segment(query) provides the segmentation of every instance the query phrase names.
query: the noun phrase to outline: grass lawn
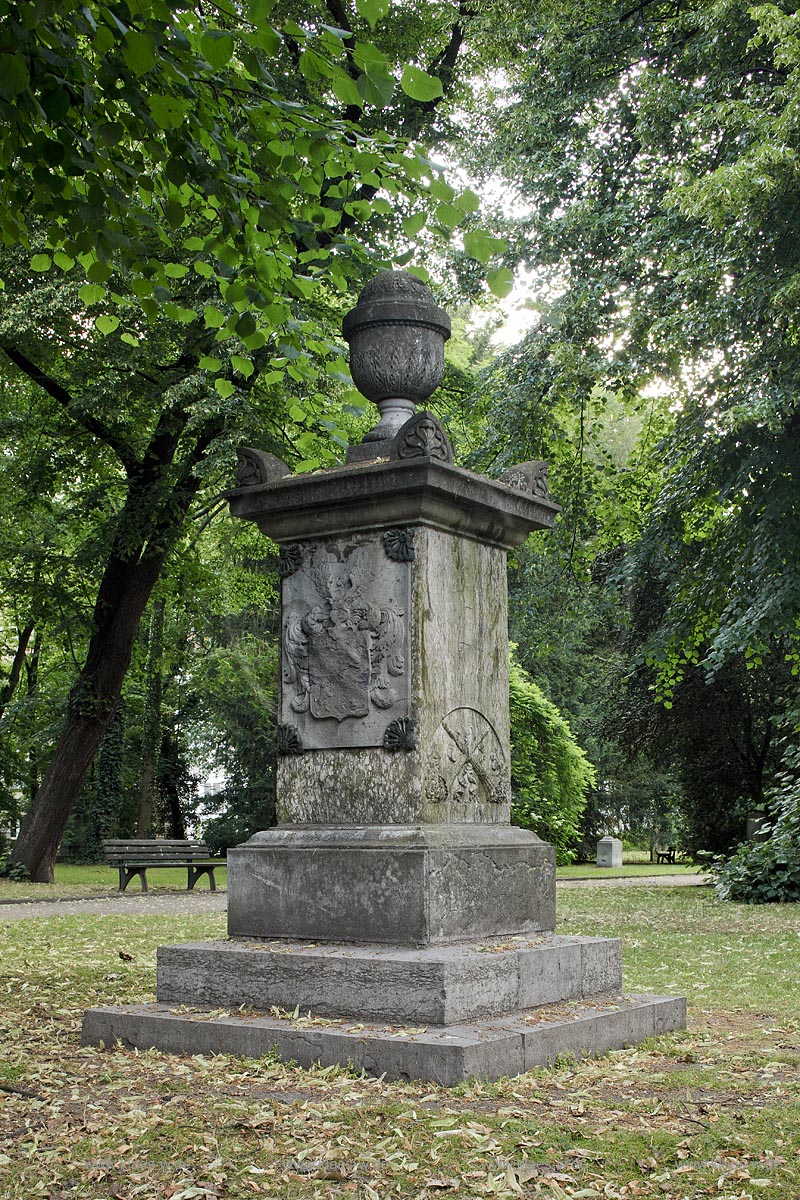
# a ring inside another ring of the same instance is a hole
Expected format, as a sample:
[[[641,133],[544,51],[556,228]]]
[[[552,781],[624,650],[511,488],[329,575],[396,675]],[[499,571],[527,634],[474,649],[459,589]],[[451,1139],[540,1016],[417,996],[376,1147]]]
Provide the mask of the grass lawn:
[[[390,1084],[337,1069],[304,1071],[277,1062],[173,1056],[79,1047],[80,1018],[87,1005],[152,1000],[158,943],[224,935],[224,917],[62,916],[0,923],[3,1058],[0,1067],[0,1194],[5,1198],[61,1200],[222,1200],[258,1196],[383,1200],[392,1197],[540,1197],[544,1200],[633,1197],[789,1200],[800,1196],[800,954],[800,906],[720,906],[707,889],[657,887],[569,890],[558,897],[562,932],[619,935],[625,940],[626,987],[688,995],[691,1029],[594,1061],[560,1066],[493,1084],[477,1081],[449,1090],[426,1084]]]
[[[592,864],[583,864],[558,867],[556,873],[558,879],[580,878],[585,879],[603,879],[619,877],[695,874],[703,874],[705,868],[696,864],[683,862],[673,865],[655,864],[642,861],[625,863],[619,868],[602,868]]]
[[[0,878],[0,903],[11,900],[76,899],[113,895],[118,893],[119,880],[118,869],[102,864],[84,865],[56,864],[54,884],[36,884]],[[185,891],[187,883],[187,868],[159,868],[148,870],[148,887],[150,891]],[[220,865],[215,870],[217,889],[223,889],[226,885],[226,868],[224,860],[220,859]],[[132,879],[125,894],[135,894],[141,890],[139,879]],[[208,877],[203,876],[196,885],[196,890],[208,889]]]

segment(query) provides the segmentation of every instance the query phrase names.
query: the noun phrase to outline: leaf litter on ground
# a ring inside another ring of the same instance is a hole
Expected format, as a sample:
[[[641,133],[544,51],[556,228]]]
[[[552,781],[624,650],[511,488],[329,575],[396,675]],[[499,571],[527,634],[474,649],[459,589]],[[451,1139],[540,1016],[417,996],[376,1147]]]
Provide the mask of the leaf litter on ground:
[[[570,1198],[671,1197],[675,1200],[783,1200],[800,1194],[800,1000],[793,991],[800,912],[788,905],[755,913],[730,906],[721,911],[703,892],[688,900],[663,888],[652,898],[572,894],[560,911],[564,932],[603,932],[624,937],[627,973],[656,991],[662,969],[693,1000],[689,1032],[648,1042],[637,1048],[493,1083],[471,1081],[451,1090],[424,1083],[377,1081],[331,1066],[306,1071],[270,1058],[257,1061],[80,1047],[79,1030],[83,1010],[94,1004],[147,1001],[154,995],[155,950],[160,943],[222,936],[222,917],[66,917],[5,924],[0,965],[0,1028],[4,1049],[0,1077],[0,1191],[4,1197],[91,1200],[201,1200],[256,1196],[372,1198],[441,1196]],[[740,956],[733,964],[717,950],[723,944]]]

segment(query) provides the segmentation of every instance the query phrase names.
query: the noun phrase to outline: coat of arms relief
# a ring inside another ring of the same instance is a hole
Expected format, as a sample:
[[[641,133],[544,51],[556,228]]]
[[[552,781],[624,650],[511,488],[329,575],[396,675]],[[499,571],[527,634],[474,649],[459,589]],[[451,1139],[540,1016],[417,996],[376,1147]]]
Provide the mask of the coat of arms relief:
[[[385,538],[352,538],[292,546],[283,575],[282,675],[281,724],[296,727],[303,749],[383,745],[387,725],[409,715],[410,683],[408,634],[410,606],[410,560],[394,558]]]

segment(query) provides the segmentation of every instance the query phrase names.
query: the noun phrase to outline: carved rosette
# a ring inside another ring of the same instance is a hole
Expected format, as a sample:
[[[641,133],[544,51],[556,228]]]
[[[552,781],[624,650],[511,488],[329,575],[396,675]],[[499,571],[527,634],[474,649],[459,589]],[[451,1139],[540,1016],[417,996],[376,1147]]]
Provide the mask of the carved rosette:
[[[304,550],[301,544],[296,543],[280,546],[279,569],[279,576],[283,579],[287,578],[294,574],[303,565],[304,557]]]
[[[397,562],[409,562],[415,559],[414,540],[414,527],[386,530],[383,534],[383,543],[385,552],[388,558]]]
[[[386,727],[383,740],[383,745],[386,750],[393,751],[403,750],[407,751],[414,750],[417,746],[415,723],[412,717],[403,717],[393,721]]]
[[[442,803],[447,800],[448,794],[448,785],[447,781],[443,775],[437,773],[430,776],[427,782],[425,790],[425,794],[428,800],[434,803]]]
[[[546,462],[532,460],[510,467],[500,475],[499,482],[542,499],[549,499],[548,476],[548,466]]]
[[[283,724],[279,724],[277,730],[277,750],[280,755],[293,755],[302,753],[304,749],[300,735],[296,727],[292,725]]]
[[[451,443],[443,426],[434,415],[426,410],[418,413],[405,423],[395,437],[390,457],[400,459],[410,459],[420,457],[430,457],[443,462],[452,463],[454,459]]]
[[[509,799],[509,790],[505,758],[498,735],[486,717],[475,709],[461,708],[448,713],[434,735],[426,763],[425,797],[433,804],[450,804],[455,812],[465,807],[477,811],[482,803],[501,804]]]

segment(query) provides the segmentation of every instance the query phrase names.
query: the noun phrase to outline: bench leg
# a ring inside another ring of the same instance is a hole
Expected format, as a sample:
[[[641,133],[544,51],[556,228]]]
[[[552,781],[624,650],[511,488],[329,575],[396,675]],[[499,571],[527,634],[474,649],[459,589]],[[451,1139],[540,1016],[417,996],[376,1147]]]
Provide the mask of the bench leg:
[[[120,880],[120,892],[124,892],[132,879],[138,874],[141,880],[141,889],[143,893],[148,893],[148,888],[146,874],[146,868],[140,867],[127,868],[123,866],[119,866]]]
[[[210,891],[216,891],[216,887],[214,875],[215,866],[198,866],[190,865],[187,867],[188,875],[188,890],[193,890],[196,883],[203,874],[207,874],[209,877]]]

